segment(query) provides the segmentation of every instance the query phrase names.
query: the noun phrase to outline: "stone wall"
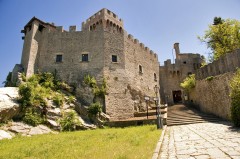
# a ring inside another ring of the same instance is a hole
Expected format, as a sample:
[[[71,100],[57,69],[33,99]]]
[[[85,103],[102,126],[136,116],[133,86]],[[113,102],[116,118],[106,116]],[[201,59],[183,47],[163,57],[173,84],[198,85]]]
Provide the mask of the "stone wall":
[[[91,75],[102,81],[103,74],[104,60],[104,38],[103,33],[100,27],[93,32],[89,31],[84,32],[84,31],[67,32],[65,31],[51,32],[46,34],[42,41],[42,46],[39,52],[39,62],[38,69],[43,72],[47,71],[49,72],[53,72],[57,71],[57,75],[63,80],[69,83],[78,83],[83,80],[83,77],[87,74]],[[88,54],[88,61],[82,61],[82,54]],[[62,55],[62,62],[56,62],[56,55]]]
[[[203,79],[210,76],[214,76],[222,74],[228,72],[233,72],[238,68],[240,67],[240,49],[238,49],[231,53],[228,53],[223,56],[221,56],[218,60],[214,61],[211,63],[197,70],[196,75],[196,79]]]
[[[233,72],[229,72],[220,75],[214,76],[212,80],[203,79],[201,80],[197,80],[196,83],[196,87],[190,92],[189,97],[190,102],[196,106],[202,111],[208,113],[213,114],[222,118],[225,119],[229,120],[230,118],[231,99],[229,95],[230,93],[229,81],[233,78],[234,73]]]

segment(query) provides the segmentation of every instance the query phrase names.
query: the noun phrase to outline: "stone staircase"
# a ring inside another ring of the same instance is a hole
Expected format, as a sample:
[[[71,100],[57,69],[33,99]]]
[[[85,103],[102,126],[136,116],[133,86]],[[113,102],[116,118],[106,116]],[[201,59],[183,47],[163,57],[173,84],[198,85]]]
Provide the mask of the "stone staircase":
[[[168,107],[167,120],[167,124],[168,126],[181,125],[191,124],[195,123],[212,122],[218,122],[223,120],[213,115],[206,114],[199,111],[193,108],[182,105],[174,105]]]
[[[105,125],[112,127],[119,127],[134,126],[139,125],[152,124],[156,124],[156,107],[152,107],[147,111],[143,112],[138,112],[134,113],[134,117],[132,118],[127,119],[123,120],[113,121],[106,122]],[[167,109],[169,108],[162,106],[160,110],[161,114],[161,116],[163,119],[163,124],[166,125],[167,117]],[[148,116],[146,115],[148,114]]]

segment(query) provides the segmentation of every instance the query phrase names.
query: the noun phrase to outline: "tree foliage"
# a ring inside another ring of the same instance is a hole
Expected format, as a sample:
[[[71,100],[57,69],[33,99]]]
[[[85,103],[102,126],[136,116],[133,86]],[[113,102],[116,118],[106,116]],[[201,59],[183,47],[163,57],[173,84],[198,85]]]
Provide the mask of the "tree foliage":
[[[190,92],[191,89],[195,87],[196,83],[195,76],[195,74],[193,74],[189,76],[184,79],[182,83],[180,83],[180,85],[186,92]]]
[[[213,25],[209,25],[208,31],[207,29],[202,37],[198,37],[201,41],[207,44],[207,47],[211,49],[212,50],[212,54],[213,60],[216,60],[223,55],[227,53],[233,52],[235,50],[240,48],[240,21],[233,19],[228,19],[224,20],[220,17],[215,17],[214,20]]]
[[[9,72],[7,76],[5,81],[3,83],[5,88],[6,87],[15,87],[16,85],[16,84],[12,82],[11,77],[12,79],[12,72]]]
[[[235,126],[236,126],[240,127],[240,69],[238,69],[235,76],[234,77],[231,81],[230,83],[231,91],[230,95],[231,99],[231,118]]]

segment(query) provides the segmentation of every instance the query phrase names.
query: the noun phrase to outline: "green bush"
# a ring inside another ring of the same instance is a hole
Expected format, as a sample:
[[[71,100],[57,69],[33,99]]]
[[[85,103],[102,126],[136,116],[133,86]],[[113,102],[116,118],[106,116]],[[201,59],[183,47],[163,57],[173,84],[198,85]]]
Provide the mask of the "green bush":
[[[26,83],[21,84],[19,87],[19,92],[20,98],[19,102],[21,103],[23,107],[30,106],[46,106],[46,98],[50,95],[51,91],[51,90],[40,86],[35,83],[35,81],[33,81],[33,83],[28,82]]]
[[[62,132],[63,131],[71,131],[76,130],[76,126],[81,125],[80,120],[79,122],[77,114],[73,111],[69,112],[67,112],[64,114],[62,119],[60,119],[59,123],[61,127]]]
[[[93,87],[93,91],[94,95],[100,97],[104,98],[105,95],[107,91],[106,86],[107,88],[105,79],[103,79],[103,82],[101,86],[100,87],[96,85],[96,86]]]
[[[73,102],[77,99],[75,97],[71,95],[72,96],[68,96],[67,101],[68,104],[75,103]]]
[[[44,119],[33,109],[32,108],[28,108],[28,110],[27,108],[24,116],[23,119],[24,122],[30,125],[35,126],[39,125],[40,124],[44,123]]]
[[[231,118],[235,126],[236,126],[240,127],[240,69],[238,69],[235,75],[231,81],[230,84],[231,90],[230,94],[231,100]]]
[[[102,107],[100,103],[98,102],[96,103],[92,103],[88,108],[88,114],[91,116],[96,116],[97,114],[102,112]]]
[[[96,79],[93,77],[89,75],[85,75],[87,76],[84,76],[84,83],[89,86],[93,88],[94,87],[97,85]]]
[[[61,106],[63,105],[64,101],[64,95],[62,94],[56,93],[54,97],[53,96],[53,101],[56,105],[60,107]]]
[[[39,74],[39,84],[44,87],[47,88],[55,89],[56,85],[55,87],[54,81],[54,77],[53,74],[46,72],[47,73],[43,73]]]
[[[195,74],[193,74],[189,76],[184,79],[182,83],[180,83],[180,85],[186,92],[190,92],[191,89],[195,87],[196,83]]]
[[[210,76],[206,78],[207,81],[211,81],[215,78],[212,76]]]

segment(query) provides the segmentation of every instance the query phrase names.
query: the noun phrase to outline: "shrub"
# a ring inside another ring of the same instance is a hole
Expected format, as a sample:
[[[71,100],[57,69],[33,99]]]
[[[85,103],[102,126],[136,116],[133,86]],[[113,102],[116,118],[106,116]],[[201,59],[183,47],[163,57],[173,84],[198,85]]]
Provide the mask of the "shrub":
[[[231,100],[231,118],[235,126],[236,126],[240,127],[240,69],[238,69],[235,75],[231,81],[230,84],[231,90],[230,94]]]
[[[93,87],[93,91],[94,95],[100,97],[104,98],[104,97],[106,93],[106,81],[107,80],[103,79],[103,82],[101,86],[99,87],[96,85],[97,86]]]
[[[54,97],[53,96],[53,101],[56,105],[60,107],[61,106],[63,105],[64,101],[64,95],[62,94],[56,93]]]
[[[211,81],[215,78],[212,76],[210,76],[206,78],[207,81]]]
[[[47,72],[45,73],[41,73],[39,76],[39,84],[44,87],[47,88],[55,89],[54,78],[53,74]]]
[[[84,76],[84,83],[89,86],[93,88],[94,87],[97,85],[96,79],[93,77],[89,75],[85,75],[87,76]]]
[[[67,103],[69,104],[73,103],[76,99],[75,97],[71,95],[71,97],[70,95],[67,99]]]
[[[77,114],[73,111],[69,112],[67,112],[64,114],[62,119],[60,119],[59,124],[60,122],[61,130],[64,131],[71,131],[76,130],[76,126],[81,125],[80,121],[78,119]]]
[[[23,107],[30,106],[46,106],[46,100],[45,100],[49,95],[51,92],[51,90],[40,86],[34,83],[36,82],[34,80],[33,83],[28,82],[26,83],[21,84],[19,87],[19,92],[20,98],[19,102],[21,103]]]
[[[33,109],[32,108],[28,108],[25,113],[24,118],[23,116],[23,121],[28,124],[34,126],[36,126],[40,124],[44,123],[44,119]]]
[[[88,112],[89,116],[95,116],[102,111],[102,107],[100,103],[98,102],[96,103],[92,103],[88,108]]]
[[[195,74],[193,74],[189,76],[184,79],[182,83],[180,83],[180,85],[186,92],[190,92],[191,89],[195,87],[196,83],[195,76]]]

